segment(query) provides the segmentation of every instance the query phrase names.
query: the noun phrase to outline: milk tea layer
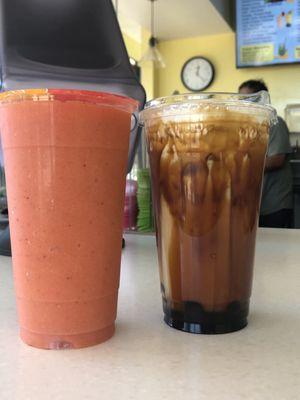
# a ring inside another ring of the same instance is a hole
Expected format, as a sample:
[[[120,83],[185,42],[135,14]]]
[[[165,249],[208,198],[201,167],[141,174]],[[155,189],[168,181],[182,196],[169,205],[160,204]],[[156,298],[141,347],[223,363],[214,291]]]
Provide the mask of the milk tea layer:
[[[197,302],[207,311],[223,311],[232,302],[244,302],[250,299],[256,233],[261,191],[262,177],[268,138],[269,127],[266,116],[263,112],[249,114],[246,109],[218,107],[206,108],[191,115],[152,118],[146,122],[147,143],[150,159],[156,217],[158,250],[162,291],[164,303],[172,309],[179,309],[182,302]]]

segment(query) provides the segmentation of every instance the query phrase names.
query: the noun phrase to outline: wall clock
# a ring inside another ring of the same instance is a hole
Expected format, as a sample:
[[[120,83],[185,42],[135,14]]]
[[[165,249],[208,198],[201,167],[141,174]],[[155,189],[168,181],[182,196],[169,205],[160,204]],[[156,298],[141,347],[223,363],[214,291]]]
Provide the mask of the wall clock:
[[[181,78],[182,82],[187,89],[191,91],[200,91],[206,89],[212,82],[214,78],[215,71],[213,65],[209,60],[205,58],[200,56],[195,56],[197,57],[193,57],[186,61],[182,68],[181,73]]]

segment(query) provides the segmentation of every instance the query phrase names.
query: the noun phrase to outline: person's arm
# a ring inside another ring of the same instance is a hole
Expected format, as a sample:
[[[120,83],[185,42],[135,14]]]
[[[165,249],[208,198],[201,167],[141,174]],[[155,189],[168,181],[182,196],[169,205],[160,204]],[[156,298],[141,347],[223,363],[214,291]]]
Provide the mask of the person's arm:
[[[271,171],[279,169],[283,167],[285,162],[286,154],[277,154],[275,155],[266,157],[265,168],[265,172]]]

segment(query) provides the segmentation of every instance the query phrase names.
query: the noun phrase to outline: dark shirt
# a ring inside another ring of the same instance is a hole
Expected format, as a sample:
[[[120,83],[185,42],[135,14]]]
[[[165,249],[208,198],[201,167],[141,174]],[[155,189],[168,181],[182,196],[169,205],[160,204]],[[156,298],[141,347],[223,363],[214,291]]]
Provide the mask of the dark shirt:
[[[285,121],[280,117],[278,117],[278,123],[271,128],[270,133],[267,154],[267,156],[271,156],[281,154],[286,154],[285,162],[282,168],[271,171],[266,171],[264,175],[263,188],[260,212],[261,215],[265,215],[276,212],[282,209],[293,209],[293,203],[292,173],[289,161],[289,155],[292,151],[289,140],[289,132]]]

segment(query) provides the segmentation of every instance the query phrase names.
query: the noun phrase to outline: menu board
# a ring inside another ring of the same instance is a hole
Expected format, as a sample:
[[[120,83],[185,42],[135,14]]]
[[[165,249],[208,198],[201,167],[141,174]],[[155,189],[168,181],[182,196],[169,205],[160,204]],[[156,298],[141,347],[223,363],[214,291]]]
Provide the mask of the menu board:
[[[300,62],[300,0],[236,0],[237,29],[236,34],[236,47],[237,67],[247,67],[293,63]]]

